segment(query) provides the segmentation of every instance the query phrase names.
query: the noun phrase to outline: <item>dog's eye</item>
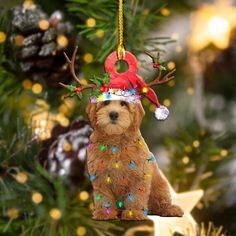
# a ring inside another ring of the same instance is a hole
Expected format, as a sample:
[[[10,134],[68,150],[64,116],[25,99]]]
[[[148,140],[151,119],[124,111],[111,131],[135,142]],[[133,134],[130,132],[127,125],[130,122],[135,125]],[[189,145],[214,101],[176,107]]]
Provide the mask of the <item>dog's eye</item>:
[[[124,101],[121,101],[120,104],[122,106],[127,106],[128,108],[128,103]]]
[[[103,105],[106,106],[110,104],[110,101],[108,100],[106,101],[105,102],[104,100]]]

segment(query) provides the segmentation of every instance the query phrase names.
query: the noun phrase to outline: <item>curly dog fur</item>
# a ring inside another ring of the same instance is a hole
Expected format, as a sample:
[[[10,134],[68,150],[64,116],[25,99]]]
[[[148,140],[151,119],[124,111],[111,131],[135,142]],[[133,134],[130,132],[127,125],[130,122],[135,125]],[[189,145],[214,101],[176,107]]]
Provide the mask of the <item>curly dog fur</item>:
[[[127,103],[123,101],[105,101],[97,103],[89,103],[86,110],[92,126],[94,130],[90,137],[91,143],[87,149],[88,158],[87,163],[89,175],[94,177],[92,183],[94,191],[94,202],[93,219],[100,220],[107,220],[119,217],[124,220],[143,220],[147,219],[147,213],[162,216],[183,216],[183,211],[177,206],[171,204],[171,197],[167,183],[160,173],[156,161],[148,160],[153,155],[149,150],[142,137],[139,128],[145,113],[141,103]],[[118,148],[117,152],[111,153],[111,149],[114,145]],[[106,148],[102,150],[100,149],[104,144]],[[123,202],[119,208],[118,201]],[[130,200],[128,196],[133,196]]]

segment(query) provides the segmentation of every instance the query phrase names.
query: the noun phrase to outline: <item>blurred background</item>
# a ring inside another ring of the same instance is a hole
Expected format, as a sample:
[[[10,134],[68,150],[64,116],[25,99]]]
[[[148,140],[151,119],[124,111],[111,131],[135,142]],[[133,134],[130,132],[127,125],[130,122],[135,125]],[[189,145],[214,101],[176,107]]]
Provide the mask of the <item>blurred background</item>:
[[[79,79],[85,84],[95,76],[103,76],[103,63],[107,55],[117,48],[117,14],[118,0],[96,0],[92,1],[76,0],[46,0],[0,1],[0,180],[0,201],[1,211],[0,230],[2,235],[123,235],[126,230],[132,227],[137,227],[136,223],[128,224],[117,222],[92,222],[90,211],[92,207],[90,194],[91,190],[85,168],[86,148],[91,129],[86,120],[85,107],[90,93],[85,93],[82,100],[75,98],[62,99],[67,91],[59,86],[59,82],[71,83],[70,72],[63,55],[64,50],[70,57],[77,44],[76,70]],[[168,107],[171,113],[170,118],[162,123],[156,121],[152,114],[155,109],[148,99],[142,99],[146,114],[141,129],[144,137],[150,149],[155,155],[159,165],[176,192],[184,192],[200,189],[204,189],[204,196],[191,213],[198,224],[198,236],[236,235],[236,161],[235,157],[236,117],[236,2],[228,0],[204,1],[126,0],[125,4],[125,47],[138,57],[140,64],[140,74],[144,80],[151,81],[157,76],[157,70],[152,69],[152,61],[144,52],[148,51],[154,55],[159,51],[168,71],[177,68],[175,79],[155,89],[162,104]],[[188,233],[181,234],[173,231],[173,235],[197,235]],[[152,222],[147,222],[147,227],[152,228]],[[152,235],[148,231],[142,235]]]

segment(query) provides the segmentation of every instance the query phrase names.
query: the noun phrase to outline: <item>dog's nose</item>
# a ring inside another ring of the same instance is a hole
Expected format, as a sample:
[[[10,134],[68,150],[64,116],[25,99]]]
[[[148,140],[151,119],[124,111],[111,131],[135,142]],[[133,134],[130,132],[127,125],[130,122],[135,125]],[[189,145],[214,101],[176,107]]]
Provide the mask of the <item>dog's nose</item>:
[[[118,112],[110,112],[109,115],[111,120],[113,121],[117,120],[118,116],[119,116]]]

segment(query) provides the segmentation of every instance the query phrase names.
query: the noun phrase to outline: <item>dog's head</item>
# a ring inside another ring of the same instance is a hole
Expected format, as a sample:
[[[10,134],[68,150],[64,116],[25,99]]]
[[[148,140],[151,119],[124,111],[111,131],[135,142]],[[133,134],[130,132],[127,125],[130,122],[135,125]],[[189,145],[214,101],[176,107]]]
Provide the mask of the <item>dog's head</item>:
[[[141,104],[142,103],[129,103],[122,101],[115,100],[113,101],[105,101],[97,103],[89,103],[86,109],[88,116],[92,126],[95,130],[98,129],[105,132],[108,135],[119,135],[126,132],[128,130],[137,130],[140,126],[145,112]]]

